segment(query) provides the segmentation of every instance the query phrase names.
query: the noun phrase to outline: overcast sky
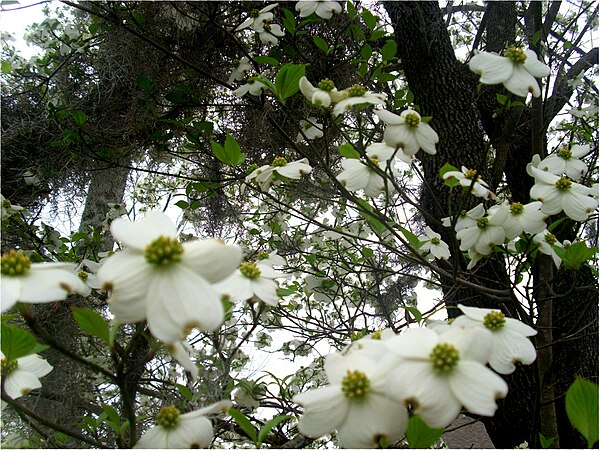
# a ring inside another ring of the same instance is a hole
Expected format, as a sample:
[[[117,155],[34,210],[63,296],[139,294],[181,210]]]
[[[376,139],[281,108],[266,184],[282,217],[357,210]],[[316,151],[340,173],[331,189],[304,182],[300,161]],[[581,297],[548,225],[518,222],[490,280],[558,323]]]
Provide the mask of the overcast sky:
[[[10,4],[2,0],[0,8],[0,30],[4,33],[8,33],[12,34],[16,41],[14,45],[19,48],[23,57],[27,58],[31,56],[36,52],[34,48],[26,45],[23,38],[27,27],[33,23],[44,21],[44,16],[42,10],[45,4],[49,3],[58,4],[58,2],[53,2],[34,0],[19,0],[18,2]]]

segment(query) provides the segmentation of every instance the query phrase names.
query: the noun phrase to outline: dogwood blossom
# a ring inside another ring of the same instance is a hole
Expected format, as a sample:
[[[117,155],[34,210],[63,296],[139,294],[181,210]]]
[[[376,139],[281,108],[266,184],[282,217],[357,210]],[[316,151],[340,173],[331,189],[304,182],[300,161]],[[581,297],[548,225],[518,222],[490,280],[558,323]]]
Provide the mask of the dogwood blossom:
[[[488,213],[491,217],[501,208],[509,210],[509,214],[506,215],[506,219],[502,225],[505,231],[506,238],[511,240],[519,236],[524,232],[534,234],[541,232],[546,228],[546,221],[547,215],[541,211],[542,202],[536,201],[524,205],[519,202],[510,203],[506,202],[500,205],[494,205],[489,209]]]
[[[10,201],[0,194],[1,216],[1,220],[4,220],[19,212],[24,211],[24,208],[18,205],[13,205]]]
[[[462,166],[461,171],[449,171],[444,173],[443,178],[446,180],[452,178],[456,179],[460,184],[462,186],[471,192],[473,196],[489,199],[494,199],[495,195],[488,189],[489,185],[484,181],[481,178],[476,169],[468,169],[464,166]]]
[[[486,84],[496,84],[503,83],[507,90],[521,97],[526,97],[530,91],[534,97],[539,97],[541,92],[536,78],[542,78],[550,75],[550,68],[546,65],[538,60],[536,53],[531,50],[522,50],[511,46],[505,52],[506,57],[495,54],[486,52],[480,52],[473,56],[469,63],[469,68],[474,72],[481,75],[479,82]]]
[[[307,436],[316,438],[336,430],[341,445],[346,448],[373,448],[378,446],[381,437],[385,437],[388,442],[394,442],[402,437],[406,429],[408,418],[407,410],[402,402],[391,400],[389,394],[389,388],[386,384],[387,373],[397,362],[395,358],[382,359],[375,356],[373,351],[355,351],[345,354],[336,353],[328,355],[325,360],[325,369],[330,385],[296,395],[293,400],[305,408],[299,420],[298,426],[301,433]]]
[[[459,309],[465,314],[456,318],[452,324],[453,327],[458,326],[470,327],[472,326],[485,328],[491,331],[491,343],[489,363],[493,370],[501,374],[509,374],[514,372],[516,363],[528,365],[536,359],[536,349],[528,338],[537,334],[536,330],[518,320],[507,317],[499,310],[470,307],[458,304]]]
[[[485,215],[485,209],[482,203],[477,205],[469,211],[463,210],[461,211],[456,221],[455,227],[455,231],[458,231],[462,229],[471,227],[476,225],[478,219],[479,219]],[[447,227],[451,227],[451,218],[447,217],[442,219],[442,224]]]
[[[228,84],[230,84],[234,81],[241,81],[245,79],[250,71],[252,70],[252,66],[249,61],[248,57],[244,56],[238,61],[234,61],[235,68],[234,69],[228,80]]]
[[[295,180],[300,179],[302,175],[308,174],[312,171],[312,167],[308,164],[308,160],[304,158],[300,160],[288,163],[283,157],[276,157],[271,165],[264,165],[251,172],[246,178],[246,182],[255,182],[261,190],[265,191],[276,184],[279,181],[290,179]]]
[[[328,108],[333,103],[343,100],[348,94],[344,91],[338,91],[332,81],[328,79],[321,80],[315,88],[304,75],[299,81],[299,88],[303,95],[313,104],[318,107]]]
[[[586,164],[578,158],[582,157],[589,153],[590,149],[589,145],[574,145],[571,149],[565,148],[559,150],[543,159],[537,166],[537,168],[551,173],[557,175],[562,175],[564,174],[574,181],[578,181],[587,172],[588,168]]]
[[[540,169],[531,164],[527,168],[528,173],[535,178],[535,183],[530,191],[530,195],[533,199],[542,201],[541,211],[546,214],[551,215],[564,211],[571,219],[578,221],[585,221],[592,212],[597,208],[598,204],[597,200],[591,197],[592,189],[574,182],[562,175],[562,177]]]
[[[502,225],[506,219],[509,213],[507,209],[498,209],[495,214],[482,217],[477,219],[475,225],[464,228],[460,230],[456,233],[456,238],[460,240],[460,249],[464,251],[473,248],[481,255],[487,255],[491,254],[495,246],[503,244],[506,236],[505,231]]]
[[[182,341],[167,345],[167,349],[172,357],[174,359],[189,373],[191,378],[194,383],[197,379],[199,374],[199,369],[191,358],[190,355],[193,351],[190,345],[186,341]]]
[[[208,448],[214,437],[212,425],[206,415],[221,412],[226,412],[232,405],[230,401],[224,400],[198,410],[183,414],[174,406],[163,406],[156,417],[157,426],[150,429],[139,439],[134,448],[160,448],[164,449],[187,448]]]
[[[414,110],[408,109],[402,112],[399,116],[386,110],[381,109],[375,111],[379,118],[388,125],[384,131],[384,139],[387,144],[394,147],[401,147],[405,155],[414,156],[420,148],[427,153],[432,155],[436,153],[435,145],[439,140],[437,133],[426,123],[422,121],[420,114]]]
[[[8,361],[2,352],[0,352],[1,368],[1,374],[4,385],[4,390],[9,397],[16,399],[27,394],[34,389],[41,388],[40,378],[48,374],[53,368],[48,362],[36,354],[27,355],[16,359],[12,361]]]
[[[31,263],[29,259],[22,251],[13,249],[3,254],[1,258],[1,311],[4,312],[19,302],[28,303],[46,303],[56,301],[65,300],[68,294],[77,293],[84,295],[88,292],[88,288],[76,274],[74,270],[75,266],[67,263]]]
[[[262,31],[259,31],[259,37],[262,43],[270,45],[275,45],[279,42],[278,38],[283,36],[285,34],[280,25],[268,23],[264,23]]]
[[[546,229],[539,233],[533,236],[533,241],[536,246],[540,252],[552,257],[554,264],[558,268],[562,265],[562,260],[553,247],[556,246],[561,247],[563,246],[556,238],[553,234]]]
[[[305,139],[312,140],[323,137],[323,125],[319,123],[315,117],[310,117],[306,120],[300,120],[300,126],[303,132],[299,132],[296,139],[296,142],[303,142]]]
[[[471,413],[486,416],[492,416],[498,407],[494,401],[507,395],[508,386],[500,377],[485,366],[491,345],[491,332],[485,329],[452,327],[441,335],[428,328],[417,328],[409,329],[397,336],[385,341],[391,351],[402,359],[388,374],[386,391],[390,398],[412,406],[414,413],[419,415],[428,426],[434,428],[443,428],[452,423],[459,413],[463,406]]]
[[[235,31],[244,30],[242,29],[250,28],[258,32],[264,32],[264,25],[269,22],[273,19],[273,14],[271,10],[278,6],[278,2],[265,7],[260,10],[255,9],[250,11],[250,15],[241,25],[237,27]]]
[[[430,259],[447,259],[450,257],[450,253],[449,248],[447,244],[441,240],[441,235],[435,232],[428,226],[426,226],[424,232],[425,230],[426,239],[420,238],[420,240],[424,244],[418,249],[421,253],[430,257]]]
[[[335,1],[319,0],[314,1],[304,0],[299,0],[296,4],[295,9],[300,12],[300,17],[305,17],[309,16],[313,13],[322,18],[329,19],[335,14],[340,13],[342,9],[339,3]]]
[[[347,111],[351,110],[355,105],[372,104],[385,104],[386,98],[385,94],[374,93],[370,91],[366,91],[364,87],[359,85],[355,85],[344,90],[347,94],[346,98],[342,99],[334,106],[333,113],[334,117],[340,115]]]
[[[163,212],[151,211],[141,221],[133,223],[123,219],[117,219],[111,223],[111,231],[116,240],[120,241],[127,247],[108,258],[99,269],[98,276],[104,289],[113,291],[108,301],[116,322],[136,322],[147,320],[150,330],[155,337],[168,344],[182,341],[193,327],[206,331],[214,330],[222,323],[224,312],[219,295],[211,284],[226,278],[239,264],[242,252],[238,246],[227,245],[217,240],[193,241],[182,243],[178,242],[176,227]]]
[[[276,270],[267,262],[260,261],[256,262],[248,261],[242,263],[239,269],[227,278],[219,283],[215,284],[215,288],[222,294],[226,294],[230,296],[233,301],[249,300],[255,297],[272,306],[276,306],[279,301],[279,297],[277,293],[278,284],[273,280],[282,276],[283,274]]]
[[[265,86],[264,84],[260,82],[255,80],[250,77],[247,82],[236,89],[232,92],[235,96],[240,98],[249,93],[251,95],[256,96],[260,96]]]

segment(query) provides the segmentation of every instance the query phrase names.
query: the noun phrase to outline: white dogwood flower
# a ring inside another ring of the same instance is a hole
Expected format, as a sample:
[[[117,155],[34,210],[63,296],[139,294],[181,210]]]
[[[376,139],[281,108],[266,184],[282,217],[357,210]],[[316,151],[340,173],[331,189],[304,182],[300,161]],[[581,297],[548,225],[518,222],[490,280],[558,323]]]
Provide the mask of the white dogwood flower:
[[[19,213],[25,209],[18,205],[13,204],[0,193],[1,216],[1,220],[5,220],[15,214]]]
[[[301,433],[307,436],[316,438],[336,430],[341,445],[346,448],[373,448],[380,445],[379,441],[382,436],[392,443],[402,437],[406,429],[408,418],[407,411],[403,403],[390,399],[386,376],[390,368],[398,362],[394,358],[380,359],[374,352],[357,350],[344,354],[337,353],[328,355],[325,360],[325,370],[330,385],[296,395],[293,400],[303,406],[304,412],[299,421],[298,426]]]
[[[334,82],[328,79],[321,80],[315,88],[304,75],[299,81],[299,88],[303,95],[313,104],[318,107],[328,108],[333,103],[343,100],[348,94],[344,91],[338,91],[335,87]]]
[[[474,248],[480,255],[487,255],[491,254],[495,246],[503,244],[506,236],[505,231],[502,225],[510,212],[506,209],[499,209],[492,215],[485,216],[477,219],[475,225],[460,230],[456,233],[456,237],[460,240],[460,249],[464,251]]]
[[[259,37],[262,43],[270,45],[275,45],[279,42],[278,38],[283,36],[285,34],[280,25],[276,24],[266,23],[263,26],[263,30],[259,32]]]
[[[232,92],[236,97],[240,98],[247,94],[255,96],[260,96],[263,90],[266,86],[262,83],[258,81],[253,79],[250,77],[247,82],[239,87]]]
[[[484,181],[481,178],[476,169],[468,169],[464,166],[462,166],[461,171],[449,171],[444,173],[443,178],[444,179],[454,178],[465,188],[470,191],[473,196],[489,199],[495,199],[496,196],[488,189],[489,185]]]
[[[65,300],[68,294],[77,293],[84,295],[88,292],[88,288],[76,274],[74,265],[67,263],[31,263],[29,259],[22,251],[13,249],[3,254],[1,258],[1,312],[6,311],[18,302],[29,303],[46,303],[56,301]]]
[[[462,229],[471,227],[476,225],[478,219],[479,219],[485,215],[485,209],[482,203],[476,206],[469,211],[463,210],[460,212],[455,225],[455,231],[458,231]],[[450,227],[452,222],[451,218],[447,217],[442,219],[442,224],[447,227]]]
[[[399,116],[383,109],[375,110],[379,118],[388,125],[385,129],[384,134],[384,139],[387,144],[393,147],[401,147],[405,155],[414,156],[420,148],[427,153],[432,155],[436,153],[435,145],[439,140],[437,133],[426,123],[422,121],[420,114],[414,110],[408,109],[402,112]]]
[[[391,351],[402,359],[388,374],[386,391],[391,398],[412,406],[414,413],[419,415],[428,426],[434,428],[444,428],[455,420],[463,406],[471,413],[492,417],[498,407],[494,401],[507,395],[508,387],[503,379],[486,367],[491,341],[491,332],[485,329],[452,327],[441,335],[428,328],[417,328],[409,329],[397,336],[385,341]]]
[[[352,109],[355,105],[374,104],[385,104],[386,98],[384,94],[375,93],[370,91],[366,91],[364,87],[359,85],[355,85],[344,90],[347,94],[345,98],[341,100],[334,106],[333,115],[337,116]]]
[[[278,6],[278,2],[265,7],[260,10],[254,9],[250,11],[250,15],[241,25],[237,27],[235,31],[244,30],[242,29],[250,28],[258,32],[264,32],[264,25],[269,22],[273,19],[273,14],[271,10]]]
[[[587,172],[588,168],[586,164],[578,158],[582,157],[590,152],[590,145],[574,145],[571,149],[565,148],[561,149],[545,158],[538,164],[537,168],[551,173],[557,175],[565,175],[577,182]]]
[[[534,97],[539,97],[541,92],[536,78],[542,78],[550,75],[550,68],[546,65],[538,60],[536,53],[531,50],[522,50],[511,46],[505,52],[505,56],[501,56],[496,54],[485,52],[480,52],[473,56],[469,63],[469,68],[474,72],[481,75],[479,82],[486,84],[496,84],[503,83],[507,90],[521,97],[526,97],[530,91]]]
[[[562,211],[572,219],[578,221],[585,221],[592,212],[597,208],[598,204],[597,200],[591,197],[592,189],[572,181],[568,178],[564,176],[559,176],[543,170],[530,164],[527,168],[528,173],[535,178],[535,183],[530,192],[530,196],[534,199],[542,202],[541,212],[550,215],[556,214]]]
[[[556,238],[552,233],[546,229],[541,232],[533,236],[533,241],[536,246],[540,252],[552,257],[554,264],[558,268],[562,265],[562,260],[553,247],[553,246],[564,247]]]
[[[489,364],[495,371],[501,374],[509,374],[514,372],[516,363],[528,365],[536,359],[536,349],[528,338],[537,334],[536,330],[518,320],[507,317],[499,310],[463,306],[459,304],[459,309],[465,314],[456,318],[452,324],[453,327],[458,326],[469,327],[473,326],[486,328],[491,331],[491,342]]]
[[[153,448],[172,449],[195,448],[208,448],[214,437],[213,427],[206,415],[227,411],[233,405],[230,401],[224,400],[198,410],[183,414],[174,406],[163,406],[156,417],[157,426],[147,430],[137,442],[133,448]]]
[[[249,61],[248,57],[244,56],[238,61],[234,61],[235,68],[234,69],[228,80],[228,84],[230,84],[234,81],[240,81],[245,80],[247,76],[250,72],[252,70],[252,66]]]
[[[447,259],[450,257],[450,253],[449,248],[447,244],[441,240],[441,234],[434,232],[429,226],[425,226],[425,232],[426,238],[420,238],[420,241],[424,244],[418,249],[422,254],[427,255],[432,259]]]
[[[312,140],[323,137],[323,125],[319,123],[315,117],[310,117],[306,120],[300,120],[300,126],[303,132],[299,132],[296,139],[296,142],[303,142],[305,139]]]
[[[272,306],[276,306],[279,301],[279,297],[277,293],[278,285],[274,280],[284,275],[272,267],[272,265],[265,261],[251,262],[249,261],[241,263],[239,270],[230,275],[228,278],[214,285],[217,290],[222,294],[228,294],[233,301],[251,300],[255,297]]]
[[[519,202],[508,203],[507,201],[500,205],[494,205],[489,209],[488,213],[491,217],[500,209],[507,209],[509,213],[506,215],[506,219],[502,225],[505,231],[506,238],[511,240],[519,236],[524,232],[534,234],[541,232],[546,228],[546,221],[547,215],[541,211],[542,202],[536,201],[524,205]]]
[[[256,169],[245,178],[246,182],[255,182],[262,191],[266,191],[278,182],[285,180],[295,180],[300,179],[302,175],[308,174],[312,171],[312,167],[308,164],[308,160],[304,158],[300,160],[288,163],[284,157],[276,157],[271,165],[265,165]]]
[[[97,273],[104,289],[113,291],[108,303],[117,322],[136,322],[147,320],[151,332],[158,339],[168,344],[182,341],[193,327],[208,331],[218,328],[223,320],[224,313],[219,294],[211,284],[219,281],[230,275],[240,263],[242,252],[238,246],[226,245],[218,240],[191,241],[183,243],[178,242],[176,227],[163,212],[151,211],[141,221],[133,223],[123,219],[117,219],[111,223],[111,231],[115,239],[122,242],[127,248],[107,258]]]
[[[335,14],[340,13],[342,9],[339,3],[335,1],[319,0],[314,1],[306,0],[299,0],[296,4],[295,9],[300,12],[300,17],[307,17],[314,13],[318,16],[325,19],[330,19]]]
[[[48,362],[36,354],[27,355],[16,359],[12,361],[7,361],[2,352],[0,352],[1,368],[1,374],[4,384],[4,390],[9,397],[16,399],[27,394],[34,389],[41,388],[40,378],[48,374],[53,368]]]

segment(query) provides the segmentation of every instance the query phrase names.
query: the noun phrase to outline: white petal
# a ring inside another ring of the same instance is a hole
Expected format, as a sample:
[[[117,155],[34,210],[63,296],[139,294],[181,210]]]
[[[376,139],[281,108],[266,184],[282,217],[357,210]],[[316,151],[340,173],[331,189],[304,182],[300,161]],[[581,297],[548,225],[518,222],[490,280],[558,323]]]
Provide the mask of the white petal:
[[[215,239],[194,241],[183,244],[184,251],[182,257],[181,263],[202,277],[209,282],[217,282],[227,277],[236,270],[242,259],[242,251],[240,247],[236,245],[227,245],[220,241]]]
[[[508,79],[511,75],[513,70],[513,64],[510,59],[494,54],[485,52],[481,52],[472,57],[469,63],[470,70],[481,75],[480,82],[486,84],[496,84],[501,83]]]
[[[184,414],[179,417],[179,422],[175,429],[172,430],[168,433],[166,447],[164,448],[171,449],[198,448],[209,448],[214,436],[212,426],[209,419],[201,416],[197,417],[188,417]]]
[[[512,332],[519,334],[523,336],[533,336],[537,334],[536,330],[528,325],[516,319],[510,318],[506,318],[504,327]]]
[[[493,416],[497,408],[496,399],[505,397],[508,391],[508,387],[506,383],[503,379],[480,363],[473,361],[461,360],[458,364],[448,376],[448,384],[453,393],[469,412],[485,416]]]
[[[416,328],[407,330],[401,334],[384,341],[393,352],[404,358],[424,359],[429,360],[429,355],[434,346],[439,342],[439,337],[434,331],[426,328]]]
[[[239,271],[235,272],[229,277],[213,285],[214,288],[221,294],[226,294],[230,296],[232,301],[242,301],[247,300],[253,297],[254,293],[252,288],[252,284],[250,279],[244,276]]]
[[[420,147],[414,132],[411,131],[408,126],[403,124],[401,125],[389,125],[384,131],[384,139],[387,144],[394,147],[398,146],[402,147],[404,154],[412,156],[416,154]]]
[[[365,398],[359,401],[351,401],[349,412],[343,424],[338,427],[338,435],[343,448],[374,448],[379,446],[379,438],[385,436],[389,442],[395,442],[403,436],[408,422],[408,416],[406,408],[400,403],[392,401],[384,395],[370,391]]]
[[[542,78],[547,77],[550,73],[550,67],[538,60],[536,53],[534,51],[527,49],[525,53],[527,57],[523,65],[528,72],[532,75],[537,78]]]
[[[66,299],[67,295],[72,292],[83,292],[87,288],[80,278],[73,272],[60,268],[54,268],[50,263],[43,266],[33,264],[25,276],[21,277],[21,291],[19,297],[19,301],[31,303],[42,303]]]
[[[592,198],[573,193],[571,193],[562,196],[563,200],[562,205],[565,213],[574,220],[579,221],[586,221],[591,211],[596,209],[597,205],[596,200]]]
[[[280,298],[277,294],[277,290],[278,286],[276,282],[270,279],[261,277],[252,281],[252,288],[256,296],[266,303],[272,306],[277,306]]]
[[[17,368],[7,376],[4,381],[4,389],[7,395],[12,398],[15,399],[28,394],[31,390],[36,389],[41,387],[41,383],[35,375],[26,371]]]
[[[293,399],[294,402],[299,404],[304,407],[304,413],[299,420],[298,427],[301,433],[307,436],[315,438],[322,436],[329,433],[340,425],[345,419],[347,415],[349,404],[349,400],[344,396],[340,386],[328,386],[296,395]]]
[[[142,252],[145,251],[146,246],[161,236],[170,237],[176,237],[177,233],[176,229],[170,218],[160,211],[149,211],[142,220],[138,222],[134,222],[121,218],[115,219],[111,224],[111,232],[115,239],[122,242],[126,246]]]
[[[541,94],[537,80],[520,64],[514,65],[512,74],[509,79],[504,81],[504,86],[511,92],[522,97],[526,97],[530,91],[534,97],[538,97]]]
[[[45,360],[36,354],[32,354],[17,359],[19,369],[33,374],[38,378],[42,377],[46,375],[52,371],[53,367]]]
[[[404,123],[404,121],[400,116],[383,109],[378,109],[374,111],[379,117],[379,118],[387,124],[396,125],[400,125]]]
[[[422,122],[415,130],[415,135],[418,143],[421,149],[422,149],[427,153],[432,155],[436,154],[435,144],[440,140],[436,132],[426,123]]]
[[[169,434],[169,431],[161,426],[155,426],[145,432],[143,436],[138,440],[134,447],[135,448],[156,448],[165,449],[169,448],[167,439]]]
[[[514,333],[508,330],[500,330],[494,333],[494,346],[490,356],[489,365],[497,372],[501,374],[509,374],[515,371],[515,363],[519,362],[526,365],[530,364],[536,359],[536,352],[535,348],[529,339],[519,334]]]
[[[21,288],[21,284],[20,277],[11,277],[4,274],[1,278],[0,289],[1,297],[0,295],[1,309],[1,313],[6,311],[16,304],[20,293]]]

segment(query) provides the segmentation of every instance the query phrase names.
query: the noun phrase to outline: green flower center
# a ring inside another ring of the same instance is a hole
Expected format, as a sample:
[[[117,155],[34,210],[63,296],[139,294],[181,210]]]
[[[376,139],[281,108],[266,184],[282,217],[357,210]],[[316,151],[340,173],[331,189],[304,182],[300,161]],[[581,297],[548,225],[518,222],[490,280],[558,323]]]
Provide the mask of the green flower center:
[[[25,274],[29,270],[31,265],[30,260],[21,250],[12,249],[5,253],[1,257],[1,273],[5,275],[12,276],[20,276]]]
[[[258,164],[254,163],[252,164],[251,164],[247,167],[246,172],[248,175],[255,171],[255,170],[259,168]]]
[[[414,128],[418,127],[421,121],[421,120],[420,116],[416,113],[415,112],[411,112],[411,113],[406,114],[405,118],[404,116],[405,124],[408,126]]]
[[[256,18],[259,17],[260,13],[260,11],[256,9],[254,9],[250,11],[250,17]]]
[[[572,184],[571,180],[570,180],[564,176],[557,180],[555,184],[556,188],[560,191],[566,191],[571,188]]]
[[[493,311],[489,313],[484,317],[484,326],[492,331],[497,331],[504,327],[505,321],[505,316],[502,312],[498,311]]]
[[[381,340],[382,330],[377,330],[371,335],[371,339],[376,340]]]
[[[89,276],[88,273],[82,270],[78,273],[78,277],[83,280],[87,280]]]
[[[566,148],[565,148],[563,149],[562,149],[557,152],[558,156],[566,160],[571,159],[572,157],[572,151]]]
[[[459,360],[459,352],[453,345],[446,343],[442,343],[435,346],[430,354],[430,358],[433,363],[434,370],[440,373],[449,373],[457,364]]]
[[[270,255],[269,253],[265,251],[262,251],[258,253],[257,258],[259,260],[263,260],[268,259]]]
[[[12,207],[10,200],[6,199],[5,198],[2,202],[2,207],[8,209]]]
[[[460,211],[459,215],[462,219],[463,218],[467,217],[467,211],[463,209],[463,210]]]
[[[17,369],[18,365],[18,361],[14,360],[9,362],[6,358],[2,358],[0,362],[0,371],[3,377],[4,376],[5,376]]]
[[[366,91],[364,87],[359,85],[354,85],[349,88],[348,89],[348,93],[350,97],[360,97],[364,95]]]
[[[431,244],[435,245],[439,245],[441,241],[440,242],[440,238],[436,237],[432,237],[430,241],[431,243]]]
[[[477,170],[473,169],[469,169],[465,171],[464,176],[467,179],[472,180],[477,179]]]
[[[370,383],[368,377],[364,373],[357,370],[352,371],[348,370],[346,376],[342,380],[342,390],[347,398],[354,399],[360,399],[364,398],[370,387]]]
[[[556,243],[557,241],[556,237],[551,233],[547,233],[544,238],[544,239],[548,244],[552,245]]]
[[[146,248],[145,255],[146,261],[157,266],[167,266],[180,261],[183,248],[180,242],[176,238],[172,238],[161,236],[160,237],[151,242]]]
[[[519,49],[514,46],[510,46],[506,51],[505,53],[506,57],[507,57],[514,62],[519,64],[523,64],[526,60],[527,56],[523,50]]]
[[[333,81],[327,78],[322,80],[317,85],[319,89],[326,91],[331,91],[335,89],[335,85]]]
[[[282,167],[286,165],[287,163],[286,159],[282,157],[277,157],[273,160],[272,165],[272,166],[277,167]]]
[[[484,229],[488,227],[489,223],[489,219],[486,217],[481,217],[483,218],[479,218],[476,223],[478,228],[483,230]]]
[[[263,23],[265,24],[263,26],[264,30],[269,31],[271,31],[271,25],[267,23]]]
[[[261,276],[260,275],[261,273],[255,262],[242,262],[239,269],[243,276],[250,279],[256,279]]]
[[[518,202],[515,202],[511,204],[510,209],[510,213],[514,215],[518,215],[523,213],[524,209],[524,207],[522,203]]]
[[[176,407],[172,406],[163,406],[159,412],[156,417],[156,422],[158,425],[168,429],[174,428],[178,424],[178,420],[180,415],[180,411]]]

